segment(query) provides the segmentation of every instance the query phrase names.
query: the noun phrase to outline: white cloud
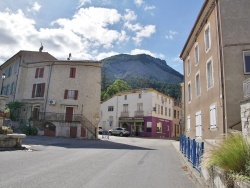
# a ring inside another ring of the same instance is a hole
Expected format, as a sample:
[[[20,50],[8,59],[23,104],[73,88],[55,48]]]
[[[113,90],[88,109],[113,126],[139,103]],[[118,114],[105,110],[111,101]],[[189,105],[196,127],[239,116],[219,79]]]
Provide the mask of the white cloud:
[[[85,5],[87,3],[91,3],[91,0],[79,0],[78,7],[77,6],[78,9]]]
[[[168,34],[164,37],[168,40],[171,40],[175,37],[174,36],[178,34],[176,31],[169,30]]]
[[[125,27],[134,32],[135,32],[135,37],[131,38],[134,40],[135,44],[140,45],[141,41],[142,43],[143,38],[149,38],[152,34],[156,32],[156,28],[155,25],[150,25],[142,26],[142,25],[138,23],[136,24],[132,24],[128,22],[127,21],[124,25]]]
[[[32,6],[32,7],[27,9],[28,12],[34,12],[32,13],[39,12],[40,11],[41,5],[39,3],[35,2]]]
[[[117,23],[121,20],[122,16],[115,9],[111,9],[101,8],[90,7],[85,9],[81,8],[74,16],[72,20],[66,19],[59,19],[53,22],[52,25],[58,24],[60,27],[69,29],[91,43],[96,47],[102,46],[107,49],[113,47],[114,43],[126,41],[127,40],[126,31],[119,31],[110,29],[107,27]]]
[[[124,20],[127,21],[132,21],[137,19],[137,16],[134,11],[132,11],[129,9],[124,10],[126,11],[126,13],[123,17]]]
[[[150,10],[152,10],[156,8],[157,7],[153,6],[146,5],[144,8],[145,11]]]
[[[156,29],[154,25],[147,25],[143,27],[140,31],[136,32],[136,36],[134,37],[133,38],[133,39],[137,45],[140,45],[141,41],[142,43],[143,38],[149,38],[152,34],[156,32]]]
[[[101,53],[97,56],[97,60],[101,60],[105,58],[113,56],[119,54],[119,53],[112,51],[110,52],[105,53]]]
[[[162,54],[154,53],[148,50],[139,49],[135,49],[133,50],[129,53],[127,53],[132,55],[143,54],[147,54],[153,57],[157,58],[164,59],[165,56]]]
[[[143,5],[144,3],[144,1],[142,0],[134,0],[135,5],[139,7]]]

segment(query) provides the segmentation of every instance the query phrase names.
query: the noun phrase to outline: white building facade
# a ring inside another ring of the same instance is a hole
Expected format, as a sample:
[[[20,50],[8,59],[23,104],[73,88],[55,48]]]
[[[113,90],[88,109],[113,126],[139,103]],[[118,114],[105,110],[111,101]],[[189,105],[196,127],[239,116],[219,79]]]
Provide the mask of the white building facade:
[[[131,91],[118,93],[114,96],[101,104],[101,118],[99,126],[103,128],[101,129],[107,130],[111,129],[115,127],[123,127],[127,129],[133,136],[150,137],[168,138],[172,137],[173,123],[173,113],[174,99],[155,90],[151,89],[146,89],[142,90],[133,90]]]

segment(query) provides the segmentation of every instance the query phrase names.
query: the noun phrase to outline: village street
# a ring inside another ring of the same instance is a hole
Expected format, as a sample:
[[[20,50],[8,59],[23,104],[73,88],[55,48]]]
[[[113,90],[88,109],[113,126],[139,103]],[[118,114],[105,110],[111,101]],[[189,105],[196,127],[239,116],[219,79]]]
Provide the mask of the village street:
[[[110,136],[109,139],[99,136],[100,140],[86,140],[63,138],[57,138],[41,136],[28,136],[22,144],[29,145],[31,150],[7,151],[0,152],[0,164],[1,168],[0,175],[0,187],[22,187],[27,188],[44,187],[53,187],[68,188],[72,187],[97,188],[151,188],[188,188],[197,187],[189,176],[188,172],[183,170],[183,164],[180,156],[172,145],[173,140],[157,139],[149,139],[130,137],[120,137]]]

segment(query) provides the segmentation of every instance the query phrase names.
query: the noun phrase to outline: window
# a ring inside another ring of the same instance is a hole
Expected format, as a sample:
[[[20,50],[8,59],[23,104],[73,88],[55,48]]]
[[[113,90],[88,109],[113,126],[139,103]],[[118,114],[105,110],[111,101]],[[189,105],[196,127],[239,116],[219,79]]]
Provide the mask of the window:
[[[65,90],[64,96],[64,100],[65,99],[77,100],[78,98],[78,90]]]
[[[216,128],[217,127],[216,122],[217,124],[216,119],[216,105],[214,104],[215,105],[211,105],[210,108],[210,128]]]
[[[196,44],[195,47],[195,64],[197,65],[199,61],[199,51],[198,44]]]
[[[174,110],[174,118],[176,118],[176,110]]]
[[[211,39],[210,41],[210,27],[208,24],[206,28],[205,29],[205,31],[204,36],[205,34],[204,38],[205,37],[204,41],[205,39],[205,47],[206,53],[210,48],[211,44],[210,43]]]
[[[127,100],[127,95],[124,95],[124,100]]]
[[[147,132],[151,132],[152,130],[152,122],[147,122]]]
[[[169,107],[169,117],[171,117],[171,109]]]
[[[139,94],[139,98],[143,97],[141,96],[143,95]]]
[[[178,111],[177,111],[177,116],[178,120],[180,116],[180,112]]]
[[[160,114],[160,105],[158,105],[158,114]]]
[[[213,82],[213,71],[212,62],[210,59],[207,63],[207,87],[208,89],[212,87],[214,83]]]
[[[165,107],[165,116],[167,116],[167,111],[168,113],[167,108],[167,107]]]
[[[196,74],[196,96],[200,96],[200,74],[198,74],[200,73]]]
[[[33,84],[32,94],[32,98],[37,97],[44,97],[45,85],[45,83],[42,83],[38,84]]]
[[[75,78],[76,76],[76,68],[75,67],[71,67],[70,70],[70,76],[68,77],[72,78]]]
[[[190,59],[188,57],[187,64],[187,75],[189,76],[191,72],[191,68]]]
[[[11,85],[10,90],[10,95],[14,94],[14,81]]]
[[[157,125],[157,133],[162,133],[162,122],[158,122]]]
[[[187,116],[187,131],[190,131],[190,116]]]
[[[13,70],[15,75],[17,73],[18,65],[18,61],[16,61],[14,65],[14,69]]]
[[[188,83],[188,100],[190,103],[191,99],[191,85],[192,84]]]
[[[244,67],[244,73],[246,74],[250,74],[250,51],[243,51],[243,55]]]
[[[8,73],[7,77],[10,77],[12,73],[12,68],[11,65],[8,69]]]
[[[10,85],[7,85],[6,88],[6,95],[9,95],[10,87]]]
[[[143,110],[143,103],[137,103],[137,111],[138,111],[142,112]]]
[[[36,78],[43,78],[44,72],[44,68],[36,68],[35,77]]]
[[[123,104],[123,112],[128,112],[128,104]]]
[[[114,107],[112,106],[108,106],[108,111],[113,111],[114,109]]]
[[[161,115],[163,115],[163,106],[161,106]]]
[[[196,116],[196,138],[201,138],[202,136],[202,122],[201,115],[201,111],[197,112],[195,116]]]

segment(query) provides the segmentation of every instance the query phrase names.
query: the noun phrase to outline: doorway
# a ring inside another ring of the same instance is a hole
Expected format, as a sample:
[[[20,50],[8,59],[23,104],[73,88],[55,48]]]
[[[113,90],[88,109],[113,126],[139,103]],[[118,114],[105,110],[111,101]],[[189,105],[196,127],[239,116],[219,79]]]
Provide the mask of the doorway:
[[[66,107],[65,121],[68,122],[72,122],[73,120],[73,107]]]

